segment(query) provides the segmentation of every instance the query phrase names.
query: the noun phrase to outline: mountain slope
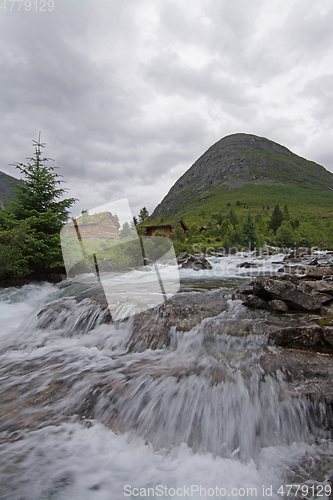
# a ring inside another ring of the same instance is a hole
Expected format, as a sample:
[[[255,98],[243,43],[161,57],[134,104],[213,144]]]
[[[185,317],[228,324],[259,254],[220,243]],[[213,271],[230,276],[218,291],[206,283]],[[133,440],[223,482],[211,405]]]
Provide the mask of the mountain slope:
[[[14,189],[13,185],[10,183],[13,182],[19,184],[20,182],[19,180],[9,175],[2,172],[0,172],[0,208],[5,208],[9,205],[10,201],[11,201],[15,200]]]
[[[333,175],[320,165],[296,155],[286,148],[265,138],[249,134],[239,133],[224,137],[208,149],[177,181],[166,196],[153,212],[152,217],[160,216],[183,215],[199,208],[211,206],[213,210],[217,204],[225,202],[228,198],[232,199],[236,195],[239,199],[251,197],[261,203],[265,202],[267,196],[275,198],[274,193],[280,193],[277,202],[288,202],[283,200],[284,192],[290,197],[290,186],[298,197],[302,197],[302,192],[309,199],[309,188],[314,190],[316,203],[319,196],[322,192],[325,206],[333,202]]]

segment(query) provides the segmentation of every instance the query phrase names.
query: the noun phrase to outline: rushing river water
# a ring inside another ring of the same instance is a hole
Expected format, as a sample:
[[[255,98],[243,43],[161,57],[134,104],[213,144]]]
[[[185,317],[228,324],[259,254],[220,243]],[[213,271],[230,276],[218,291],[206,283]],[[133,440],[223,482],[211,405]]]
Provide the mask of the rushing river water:
[[[246,337],[234,337],[221,333],[221,327],[227,320],[236,322],[247,313],[239,301],[228,300],[228,309],[215,318],[205,320],[189,332],[181,333],[174,329],[170,345],[159,351],[128,352],[133,319],[102,325],[99,309],[86,301],[75,303],[78,285],[70,281],[67,287],[60,287],[45,283],[0,290],[1,411],[0,430],[0,500],[117,500],[128,498],[329,498],[330,485],[327,481],[333,448],[328,421],[331,417],[324,405],[316,406],[304,397],[290,398],[281,396],[288,390],[283,367],[268,375],[263,369],[259,360],[268,352],[273,356],[275,347],[269,344],[267,337],[254,332]],[[246,271],[241,272],[237,266],[243,257],[223,259],[228,265],[228,275],[222,273],[222,259],[211,259],[214,268],[199,275],[193,271],[181,272],[182,283],[188,286],[234,286],[246,279]],[[40,311],[55,303],[57,315],[48,316]],[[281,486],[289,484],[300,485],[296,496],[296,487]],[[271,259],[264,264],[272,266]]]

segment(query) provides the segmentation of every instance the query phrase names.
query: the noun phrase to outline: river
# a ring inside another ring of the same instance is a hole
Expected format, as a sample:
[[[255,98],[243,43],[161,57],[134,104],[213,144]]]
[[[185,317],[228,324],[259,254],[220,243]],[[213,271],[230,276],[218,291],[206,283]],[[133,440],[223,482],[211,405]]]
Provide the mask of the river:
[[[333,444],[327,422],[331,418],[324,405],[317,407],[304,397],[282,397],[288,391],[284,366],[266,374],[259,361],[266,355],[274,356],[277,348],[269,342],[267,336],[254,331],[245,337],[234,337],[221,333],[221,326],[228,321],[236,322],[247,313],[239,300],[232,300],[227,291],[249,281],[249,271],[236,266],[246,258],[231,256],[223,259],[210,258],[214,269],[200,273],[189,270],[181,271],[182,287],[226,287],[227,309],[215,318],[205,320],[187,333],[172,331],[170,344],[162,349],[137,352],[128,350],[133,318],[109,324],[102,323],[99,309],[87,301],[75,302],[78,285],[69,279],[64,286],[39,283],[0,290],[1,415],[0,420],[0,500],[119,500],[123,498],[329,498],[331,487],[327,475],[332,464]],[[258,262],[261,270],[277,266],[283,255]],[[47,315],[48,307],[57,303],[52,315]]]

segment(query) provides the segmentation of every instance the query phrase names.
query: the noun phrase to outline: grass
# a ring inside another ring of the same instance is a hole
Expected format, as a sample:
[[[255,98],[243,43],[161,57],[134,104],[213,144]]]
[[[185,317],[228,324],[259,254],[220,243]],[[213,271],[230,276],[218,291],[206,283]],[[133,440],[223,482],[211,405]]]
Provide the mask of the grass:
[[[172,209],[177,211],[178,215],[184,218],[185,222],[188,224],[202,220],[206,220],[208,215],[219,212],[226,213],[233,207],[239,215],[245,215],[249,212],[253,215],[261,215],[264,217],[270,217],[275,206],[279,204],[281,209],[286,203],[291,216],[305,220],[309,220],[314,216],[325,218],[332,217],[333,213],[333,191],[325,190],[321,188],[304,185],[294,185],[279,183],[275,183],[271,185],[256,185],[252,183],[247,183],[242,188],[231,189],[226,185],[221,185],[213,189],[202,194],[198,194],[192,197],[189,203],[179,199],[179,203]],[[240,202],[242,206],[236,206],[236,202]]]

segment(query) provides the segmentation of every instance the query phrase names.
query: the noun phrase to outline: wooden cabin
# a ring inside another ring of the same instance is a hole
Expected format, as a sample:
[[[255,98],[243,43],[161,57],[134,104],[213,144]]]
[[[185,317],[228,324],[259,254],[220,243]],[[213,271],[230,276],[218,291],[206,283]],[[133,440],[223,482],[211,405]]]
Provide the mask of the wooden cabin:
[[[176,225],[179,224],[185,233],[189,229],[183,220],[179,217],[175,218],[161,219],[148,220],[138,224],[137,229],[140,230],[140,228],[146,229],[145,236],[151,237],[158,231],[161,233],[165,233],[166,237],[170,237],[171,232],[175,229]]]
[[[84,212],[79,218],[75,219],[80,233],[82,239],[90,238],[95,239],[119,239],[119,230],[120,226],[118,220],[109,212],[104,212],[96,214],[89,215]],[[77,235],[76,231],[75,226],[69,228],[68,235]]]

